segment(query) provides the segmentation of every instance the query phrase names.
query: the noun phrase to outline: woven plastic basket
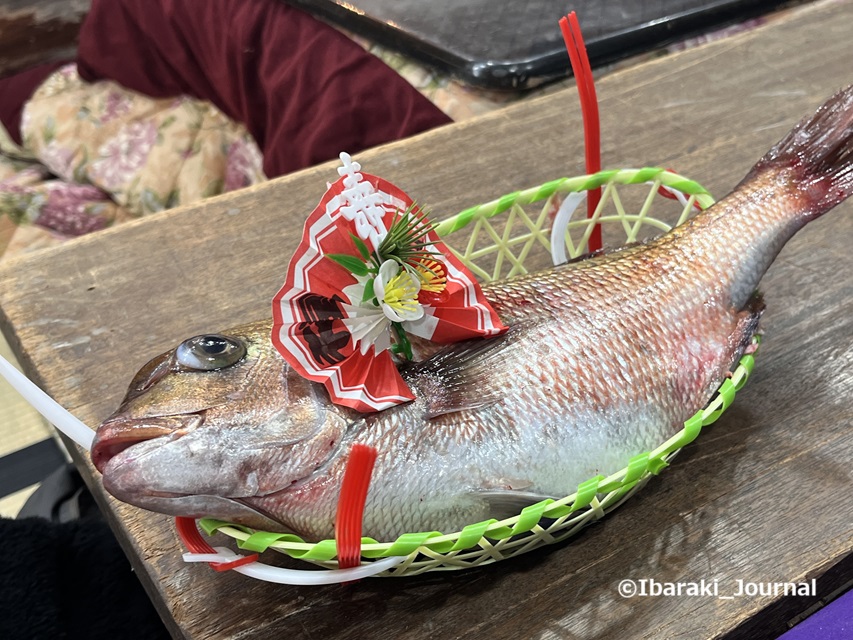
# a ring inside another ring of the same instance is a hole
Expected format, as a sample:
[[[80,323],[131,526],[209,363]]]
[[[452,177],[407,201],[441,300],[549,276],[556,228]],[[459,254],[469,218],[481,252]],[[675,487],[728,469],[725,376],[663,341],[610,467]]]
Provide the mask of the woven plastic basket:
[[[568,259],[584,253],[594,225],[601,224],[606,244],[617,246],[658,235],[687,219],[694,212],[713,203],[711,196],[696,182],[660,168],[604,171],[591,175],[555,180],[466,210],[440,223],[437,231],[456,254],[484,281],[507,278],[551,263],[553,220],[561,223],[556,235],[562,233]],[[752,355],[743,356],[730,379],[725,380],[709,404],[686,421],[682,430],[652,451],[641,453],[626,461],[626,466],[610,475],[590,478],[561,500],[545,500],[524,509],[519,515],[500,521],[491,520],[466,526],[462,531],[447,534],[431,532],[405,534],[394,541],[382,542],[363,537],[362,558],[368,560],[393,556],[406,557],[400,564],[380,575],[391,576],[416,575],[427,571],[464,569],[498,561],[568,538],[622,503],[653,475],[661,471],[682,447],[696,439],[701,429],[717,420],[746,381],[755,362]],[[208,535],[218,531],[236,539],[240,548],[257,552],[273,549],[327,568],[337,568],[335,540],[307,543],[296,535],[262,532],[212,519],[204,519],[199,523]],[[565,215],[566,207],[561,201],[575,207],[583,198],[583,192],[602,186],[602,198],[592,217]]]

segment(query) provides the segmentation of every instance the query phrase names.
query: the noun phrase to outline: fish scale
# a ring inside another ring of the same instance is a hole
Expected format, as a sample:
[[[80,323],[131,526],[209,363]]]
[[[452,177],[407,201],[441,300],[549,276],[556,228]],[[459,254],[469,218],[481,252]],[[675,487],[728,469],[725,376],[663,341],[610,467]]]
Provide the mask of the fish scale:
[[[226,334],[240,357],[213,371],[192,371],[177,362],[174,350],[150,362],[135,378],[124,404],[99,428],[91,453],[107,490],[121,500],[160,512],[191,517],[210,516],[267,530],[292,531],[309,541],[333,536],[338,497],[350,447],[357,442],[377,448],[378,454],[364,511],[364,534],[384,541],[414,530],[454,532],[473,522],[517,514],[527,503],[570,495],[582,480],[623,468],[632,456],[654,448],[680,429],[685,419],[704,406],[753,337],[763,305],[754,292],[762,276],[789,238],[808,222],[847,198],[853,189],[853,86],[834,96],[768,152],[729,196],[662,237],[641,245],[483,287],[484,294],[509,330],[504,336],[425,350],[424,359],[400,370],[416,397],[413,402],[367,416],[331,403],[322,386],[302,379],[289,368],[270,342],[271,320],[233,328]]]

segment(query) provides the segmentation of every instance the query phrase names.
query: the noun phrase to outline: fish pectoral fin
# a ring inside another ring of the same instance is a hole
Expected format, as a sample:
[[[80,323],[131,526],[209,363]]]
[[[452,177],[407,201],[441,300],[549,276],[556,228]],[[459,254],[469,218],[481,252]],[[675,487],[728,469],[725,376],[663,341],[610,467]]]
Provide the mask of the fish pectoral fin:
[[[504,382],[496,372],[500,370],[501,358],[509,341],[513,340],[532,323],[524,322],[513,326],[505,333],[493,338],[474,339],[452,344],[440,350],[428,359],[414,365],[403,374],[409,383],[415,381],[416,393],[425,399],[427,419],[454,412],[486,407],[502,399],[506,394]]]
[[[505,490],[485,490],[471,493],[472,497],[486,501],[489,508],[489,517],[501,520],[519,515],[524,508],[547,499],[557,499],[553,497],[532,492]]]
[[[477,393],[476,385],[472,386],[466,383],[460,383],[452,387],[448,385],[439,394],[431,394],[427,400],[425,416],[427,420],[443,415],[460,411],[482,408],[494,403],[501,397],[494,393]]]
[[[731,337],[731,343],[735,348],[735,363],[743,353],[749,353],[749,350],[752,346],[752,341],[753,337],[758,331],[760,317],[765,309],[763,298],[760,293],[756,292],[748,302],[746,306],[738,313],[736,325]]]

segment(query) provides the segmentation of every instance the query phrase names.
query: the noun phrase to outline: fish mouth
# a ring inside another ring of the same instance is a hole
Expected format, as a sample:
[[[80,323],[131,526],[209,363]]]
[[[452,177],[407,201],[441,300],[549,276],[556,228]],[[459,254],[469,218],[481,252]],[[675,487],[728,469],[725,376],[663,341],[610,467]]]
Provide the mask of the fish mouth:
[[[109,462],[134,445],[159,438],[164,438],[164,444],[176,440],[197,428],[204,422],[204,411],[189,414],[144,418],[117,417],[106,420],[98,428],[91,449],[91,458],[95,467],[102,475]]]
[[[102,475],[102,482],[108,493],[125,502],[144,509],[168,515],[201,518],[215,513],[215,517],[261,530],[289,532],[281,523],[261,509],[254,506],[244,499],[207,493],[199,494],[165,490],[148,487],[141,491],[138,481],[128,481],[133,475],[134,458],[146,456],[194,431],[204,423],[206,411],[196,413],[148,418],[132,418],[124,417],[110,418],[99,426],[91,451],[91,457],[94,465]],[[142,445],[138,450],[129,450],[136,445]]]

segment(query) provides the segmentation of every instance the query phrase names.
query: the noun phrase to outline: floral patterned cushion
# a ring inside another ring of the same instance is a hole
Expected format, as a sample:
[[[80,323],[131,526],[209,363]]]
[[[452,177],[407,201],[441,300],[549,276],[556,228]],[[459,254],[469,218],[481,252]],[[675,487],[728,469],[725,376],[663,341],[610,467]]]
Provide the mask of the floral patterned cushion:
[[[80,78],[73,63],[53,72],[25,105],[21,122],[22,146],[15,145],[7,134],[0,136],[0,215],[5,213],[16,223],[30,222],[50,231],[56,239],[88,233],[128,218],[141,216],[264,181],[261,152],[243,125],[233,122],[209,103],[185,97],[155,99],[127,90],[110,81],[87,83]],[[6,253],[24,248],[7,238],[6,247]],[[40,238],[36,245],[50,244],[37,233],[27,232],[30,237]]]

